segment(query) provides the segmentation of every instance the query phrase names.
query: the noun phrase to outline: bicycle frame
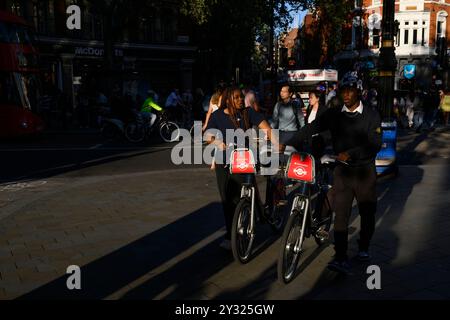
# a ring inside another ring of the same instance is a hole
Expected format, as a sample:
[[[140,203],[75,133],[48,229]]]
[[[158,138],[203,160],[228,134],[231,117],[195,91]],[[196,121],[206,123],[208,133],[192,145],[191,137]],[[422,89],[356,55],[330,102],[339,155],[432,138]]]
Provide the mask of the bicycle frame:
[[[292,205],[290,215],[292,215],[296,210],[304,213],[303,216],[302,227],[300,236],[296,244],[295,249],[296,253],[300,252],[300,247],[304,238],[305,238],[306,227],[308,227],[310,231],[314,231],[312,222],[315,215],[317,211],[312,212],[312,200],[316,200],[322,192],[322,173],[319,173],[316,177],[314,172],[314,178],[308,182],[301,181],[300,184],[299,190],[295,191]],[[325,200],[329,206],[329,201],[327,196],[325,194]],[[312,163],[313,170],[314,170],[316,164]],[[313,192],[314,190],[314,194],[310,194]],[[308,233],[308,237],[311,235]]]
[[[313,236],[316,242],[319,246],[325,243],[329,235],[329,229],[331,225],[331,216],[323,217],[324,210],[331,210],[330,202],[328,201],[327,190],[328,185],[326,180],[327,174],[326,168],[330,162],[325,162],[321,158],[321,162],[324,166],[318,171],[316,176],[314,158],[304,154],[294,154],[291,158],[286,169],[287,177],[299,183],[297,189],[293,191],[293,197],[292,204],[288,221],[283,232],[282,243],[282,249],[279,254],[277,271],[278,270],[278,277],[286,283],[290,282],[295,275],[302,252],[305,239]]]
[[[255,164],[253,162],[254,169],[254,173],[231,173],[234,174],[241,174],[245,176],[244,181],[241,188],[241,199],[246,198],[250,199],[251,203],[250,224],[250,230],[253,235],[255,223],[255,209],[258,209],[260,213],[264,213],[264,206],[267,204],[262,202],[256,180],[256,176],[255,176],[257,172]],[[249,149],[236,149],[235,152],[249,152]],[[270,182],[271,177],[267,177],[266,184],[266,190]],[[252,153],[251,158],[246,160],[254,161]],[[243,168],[247,167],[244,164],[242,167]],[[231,167],[229,171],[234,171]],[[233,160],[233,154],[232,156],[232,162]]]
[[[243,198],[247,198],[251,199],[251,203],[250,224],[250,232],[252,236],[254,235],[255,215],[255,209],[256,187],[256,180],[254,184],[253,182],[254,178],[251,174],[246,174],[245,180],[246,180],[243,184],[241,188],[241,199]],[[258,196],[258,204],[260,204],[259,194]]]
[[[294,196],[293,204],[291,210],[290,215],[292,215],[294,211],[298,209],[305,213],[303,215],[302,227],[299,238],[298,238],[296,243],[294,247],[294,252],[296,253],[300,252],[302,243],[305,236],[306,223],[310,214],[310,195],[306,193],[308,193],[309,189],[307,183],[302,183],[300,192]]]

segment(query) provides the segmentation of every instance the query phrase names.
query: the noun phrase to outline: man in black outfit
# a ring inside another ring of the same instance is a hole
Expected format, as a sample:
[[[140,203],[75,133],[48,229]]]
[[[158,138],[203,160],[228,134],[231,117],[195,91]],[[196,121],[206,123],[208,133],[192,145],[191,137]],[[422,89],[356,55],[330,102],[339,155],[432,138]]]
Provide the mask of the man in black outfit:
[[[377,201],[376,190],[376,177],[375,158],[381,147],[381,120],[378,111],[362,104],[355,80],[350,80],[341,84],[340,90],[344,105],[340,108],[330,108],[320,118],[298,131],[294,137],[288,141],[286,145],[294,145],[317,133],[330,130],[334,152],[337,154],[337,165],[334,171],[334,203],[335,219],[334,230],[335,250],[336,254],[334,260],[329,263],[328,268],[334,271],[348,273],[350,268],[347,255],[348,239],[348,227],[352,206],[353,199],[356,198],[361,219],[358,260],[363,261],[370,261],[369,246],[375,227],[375,217]],[[280,146],[282,152],[285,146]]]

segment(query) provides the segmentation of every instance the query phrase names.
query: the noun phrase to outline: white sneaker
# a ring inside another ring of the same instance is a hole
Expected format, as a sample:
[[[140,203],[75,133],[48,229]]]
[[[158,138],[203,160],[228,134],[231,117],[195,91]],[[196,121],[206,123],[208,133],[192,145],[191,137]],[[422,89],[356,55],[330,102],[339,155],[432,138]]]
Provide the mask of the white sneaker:
[[[224,239],[220,245],[220,247],[224,249],[225,250],[230,251],[231,249],[231,241],[227,239]]]

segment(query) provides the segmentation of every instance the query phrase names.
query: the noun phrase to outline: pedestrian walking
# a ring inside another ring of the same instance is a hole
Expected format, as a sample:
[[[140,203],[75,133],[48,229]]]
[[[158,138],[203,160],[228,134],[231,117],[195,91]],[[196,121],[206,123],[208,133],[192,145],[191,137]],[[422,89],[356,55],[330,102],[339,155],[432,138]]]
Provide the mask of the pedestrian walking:
[[[228,145],[235,141],[226,141],[226,131],[241,129],[245,131],[255,126],[264,131],[273,144],[274,148],[278,148],[278,141],[272,136],[272,132],[270,126],[262,114],[244,106],[244,96],[239,88],[234,87],[227,91],[224,97],[223,107],[212,114],[207,127],[207,142],[214,145],[219,149],[216,153],[216,167],[215,171],[220,195],[222,200],[226,229],[225,240],[220,244],[223,249],[231,250],[231,227],[235,210],[240,197],[241,186],[245,178],[241,175],[231,175],[229,169],[229,156],[234,148]],[[239,148],[246,146],[238,146]]]
[[[294,136],[297,131],[305,125],[305,121],[301,106],[300,107],[299,103],[292,98],[293,94],[292,90],[288,84],[284,84],[281,88],[280,93],[279,100],[276,104],[273,111],[272,120],[272,129],[279,129],[279,137],[280,143],[285,143]]]
[[[445,91],[443,95],[443,96],[440,108],[442,110],[443,114],[443,120],[444,120],[443,124],[446,126],[448,126],[449,122],[450,108],[450,93],[449,91]]]
[[[375,216],[377,204],[375,158],[381,147],[381,118],[378,111],[368,106],[363,105],[359,98],[359,91],[355,82],[344,80],[340,88],[344,104],[341,109],[335,108],[328,109],[322,116],[304,127],[286,144],[294,145],[308,137],[327,130],[331,132],[333,148],[337,156],[338,163],[334,171],[333,185],[334,193],[334,206],[335,215],[334,232],[335,256],[328,266],[330,270],[346,273],[350,271],[347,252],[348,244],[348,226],[354,198],[356,198],[361,219],[361,227],[357,259],[363,261],[370,261],[369,247],[375,228]],[[280,151],[284,151],[284,146],[280,145]]]

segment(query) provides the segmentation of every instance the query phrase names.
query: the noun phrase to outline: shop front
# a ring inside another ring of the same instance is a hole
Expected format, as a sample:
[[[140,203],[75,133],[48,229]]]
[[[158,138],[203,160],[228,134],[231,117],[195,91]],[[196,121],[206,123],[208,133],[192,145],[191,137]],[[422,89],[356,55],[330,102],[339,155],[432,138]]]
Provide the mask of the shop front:
[[[129,94],[135,99],[144,96],[150,88],[161,95],[167,94],[175,87],[182,89],[192,89],[192,70],[194,61],[195,47],[189,47],[173,45],[149,45],[117,44],[114,50],[114,59],[113,72],[111,76],[114,88],[119,88],[121,95]],[[96,91],[107,92],[107,86],[104,80],[104,50],[101,42],[74,41],[76,40],[65,41],[54,39],[40,39],[38,44],[41,54],[41,73],[51,80],[52,85],[68,96],[74,109],[77,105],[77,95],[81,87],[85,87],[94,94]]]

